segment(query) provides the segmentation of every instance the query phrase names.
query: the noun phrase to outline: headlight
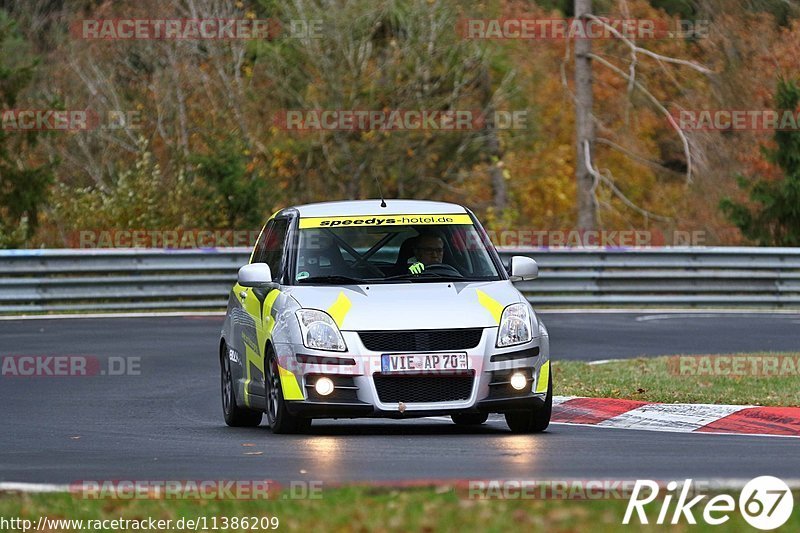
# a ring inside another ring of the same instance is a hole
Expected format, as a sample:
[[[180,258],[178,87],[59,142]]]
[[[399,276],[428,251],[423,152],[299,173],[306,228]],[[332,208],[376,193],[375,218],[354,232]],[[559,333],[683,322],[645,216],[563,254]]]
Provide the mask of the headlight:
[[[302,309],[295,312],[299,322],[303,343],[305,347],[318,350],[335,351],[346,351],[346,346],[344,340],[336,324],[328,314],[322,311],[310,309]]]
[[[524,303],[518,303],[507,306],[502,313],[496,346],[499,347],[507,347],[525,343],[531,341],[533,337],[533,328],[531,314],[528,305]]]

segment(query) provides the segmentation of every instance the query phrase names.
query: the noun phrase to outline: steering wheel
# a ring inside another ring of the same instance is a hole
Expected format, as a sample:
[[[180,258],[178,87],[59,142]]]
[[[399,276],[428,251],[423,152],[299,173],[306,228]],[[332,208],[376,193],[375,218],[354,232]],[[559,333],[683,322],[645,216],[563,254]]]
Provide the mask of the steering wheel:
[[[426,264],[424,272],[432,272],[435,274],[443,274],[452,275],[460,277],[463,277],[463,274],[454,267],[450,265],[441,263],[434,263],[427,265]]]

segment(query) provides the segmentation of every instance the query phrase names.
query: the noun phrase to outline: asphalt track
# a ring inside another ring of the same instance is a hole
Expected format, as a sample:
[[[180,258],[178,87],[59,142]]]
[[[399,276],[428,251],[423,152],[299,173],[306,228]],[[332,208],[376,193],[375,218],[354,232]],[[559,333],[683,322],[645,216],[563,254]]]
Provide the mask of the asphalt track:
[[[215,352],[222,317],[161,317],[143,318],[0,321],[0,355],[88,355],[103,360],[109,357],[141,357],[141,375],[31,378],[0,376],[0,481],[64,483],[86,480],[272,479],[285,483],[298,480],[333,482],[468,479],[686,479],[747,479],[764,474],[800,480],[800,458],[797,439],[787,438],[667,433],[610,429],[554,424],[546,434],[527,436],[510,435],[502,419],[494,417],[477,429],[462,429],[443,419],[316,421],[307,436],[275,436],[266,428],[234,429],[224,426],[221,413]],[[800,351],[800,315],[596,314],[542,314],[550,330],[553,355],[557,358],[590,360],[679,353],[732,353],[756,351]]]

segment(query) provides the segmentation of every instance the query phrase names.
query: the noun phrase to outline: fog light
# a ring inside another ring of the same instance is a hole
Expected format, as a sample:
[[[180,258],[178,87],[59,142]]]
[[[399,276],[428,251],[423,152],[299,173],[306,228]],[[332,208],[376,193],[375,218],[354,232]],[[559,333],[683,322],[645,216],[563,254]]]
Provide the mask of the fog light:
[[[326,377],[321,377],[316,381],[315,386],[316,393],[322,396],[326,396],[332,393],[334,389],[334,383],[330,378]]]
[[[516,390],[521,390],[525,388],[527,381],[525,374],[521,372],[515,372],[510,379],[510,383],[512,387]]]

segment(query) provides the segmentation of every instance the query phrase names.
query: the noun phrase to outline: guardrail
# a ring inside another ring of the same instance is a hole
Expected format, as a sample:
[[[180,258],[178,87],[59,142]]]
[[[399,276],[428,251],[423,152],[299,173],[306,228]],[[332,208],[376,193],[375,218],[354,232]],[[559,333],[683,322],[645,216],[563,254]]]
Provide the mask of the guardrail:
[[[500,253],[506,263],[513,254],[534,257],[540,265],[540,278],[534,281],[519,283],[518,287],[536,307],[711,307],[741,308],[760,307],[800,309],[800,248],[666,248],[662,249],[557,249],[501,249]],[[241,247],[205,250],[114,249],[108,250],[0,250],[0,313],[25,313],[71,311],[189,309],[224,309],[237,269],[247,262],[250,250]]]

